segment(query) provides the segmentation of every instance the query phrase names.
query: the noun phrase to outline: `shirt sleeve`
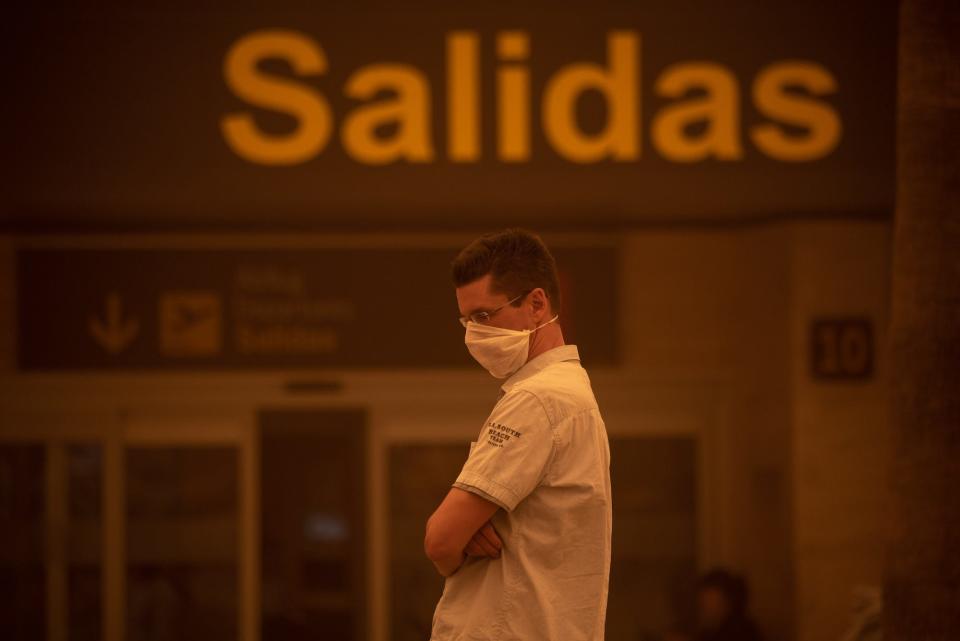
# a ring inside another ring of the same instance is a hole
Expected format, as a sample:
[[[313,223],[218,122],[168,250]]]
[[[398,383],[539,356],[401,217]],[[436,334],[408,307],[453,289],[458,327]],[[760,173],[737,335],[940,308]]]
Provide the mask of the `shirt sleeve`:
[[[555,445],[552,427],[540,400],[527,390],[514,390],[503,396],[487,419],[476,445],[472,447],[467,460],[453,486],[482,495],[510,512],[541,483],[553,457]]]

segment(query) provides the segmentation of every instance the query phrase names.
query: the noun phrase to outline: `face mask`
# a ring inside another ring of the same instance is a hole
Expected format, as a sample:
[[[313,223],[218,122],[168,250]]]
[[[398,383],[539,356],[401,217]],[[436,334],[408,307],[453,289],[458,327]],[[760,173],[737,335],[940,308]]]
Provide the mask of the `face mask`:
[[[496,378],[506,378],[515,372],[525,363],[529,348],[530,334],[557,319],[557,314],[552,319],[533,329],[515,330],[487,325],[470,321],[467,326],[465,334],[465,344],[473,357]]]

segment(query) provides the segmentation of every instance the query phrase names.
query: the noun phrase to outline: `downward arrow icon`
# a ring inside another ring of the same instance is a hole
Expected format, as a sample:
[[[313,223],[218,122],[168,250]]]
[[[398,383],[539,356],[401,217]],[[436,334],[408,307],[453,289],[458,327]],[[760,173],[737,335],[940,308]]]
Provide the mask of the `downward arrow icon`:
[[[96,341],[105,349],[112,354],[116,354],[122,351],[137,336],[139,329],[139,323],[134,317],[124,322],[122,312],[120,296],[115,292],[111,292],[106,298],[106,322],[104,323],[94,315],[90,316],[88,322],[89,331]]]

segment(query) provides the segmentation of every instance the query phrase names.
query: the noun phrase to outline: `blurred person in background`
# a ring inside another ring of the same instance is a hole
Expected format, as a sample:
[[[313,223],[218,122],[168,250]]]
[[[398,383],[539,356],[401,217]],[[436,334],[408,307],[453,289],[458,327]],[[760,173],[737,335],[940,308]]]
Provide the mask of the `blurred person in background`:
[[[663,637],[663,641],[765,641],[758,627],[748,613],[748,588],[746,582],[741,576],[722,568],[714,568],[700,576],[696,584],[696,620],[690,625],[679,625],[668,631]]]
[[[740,576],[722,568],[715,568],[702,575],[697,584],[697,627],[693,641],[763,641],[763,637],[748,612],[748,601],[749,591],[745,580]]]

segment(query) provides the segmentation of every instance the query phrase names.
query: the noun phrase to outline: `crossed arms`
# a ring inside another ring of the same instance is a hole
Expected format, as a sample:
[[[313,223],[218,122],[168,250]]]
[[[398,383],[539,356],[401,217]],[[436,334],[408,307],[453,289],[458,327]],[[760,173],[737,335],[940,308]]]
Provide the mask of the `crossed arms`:
[[[439,506],[427,521],[424,543],[424,550],[440,574],[446,577],[455,573],[467,556],[487,556],[497,559],[503,544],[489,520],[500,509],[498,505],[478,495],[453,486]]]

